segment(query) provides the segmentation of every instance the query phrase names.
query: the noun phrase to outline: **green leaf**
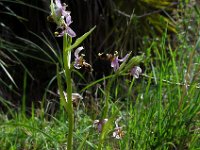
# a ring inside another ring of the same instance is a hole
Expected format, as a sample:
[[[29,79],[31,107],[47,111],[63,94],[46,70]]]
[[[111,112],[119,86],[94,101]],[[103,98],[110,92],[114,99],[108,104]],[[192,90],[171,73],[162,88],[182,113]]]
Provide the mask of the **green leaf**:
[[[96,27],[95,25],[92,29],[89,29],[91,30],[87,32],[75,41],[75,43],[69,47],[69,50],[71,50],[75,48],[80,45],[83,41],[84,40],[87,38]]]
[[[13,78],[4,65],[0,62],[0,66],[4,71],[8,77],[15,86],[17,89],[18,87]]]
[[[87,140],[89,133],[84,137],[86,138],[82,139],[82,141],[77,150],[82,150]]]
[[[195,48],[196,50],[200,48],[200,37],[199,37],[195,45]]]

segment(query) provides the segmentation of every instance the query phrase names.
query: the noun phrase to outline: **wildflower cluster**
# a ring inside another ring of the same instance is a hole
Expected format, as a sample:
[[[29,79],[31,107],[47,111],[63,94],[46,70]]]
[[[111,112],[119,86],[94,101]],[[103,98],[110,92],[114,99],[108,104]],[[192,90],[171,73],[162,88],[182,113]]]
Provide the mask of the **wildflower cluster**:
[[[68,115],[68,128],[67,149],[71,150],[73,146],[73,141],[74,119],[74,108],[83,97],[77,93],[73,93],[72,83],[71,76],[71,53],[74,48],[78,47],[78,48],[74,51],[74,62],[73,64],[74,68],[79,69],[83,68],[87,71],[91,72],[93,70],[91,65],[84,59],[85,54],[80,54],[84,48],[79,46],[84,39],[96,28],[94,27],[89,31],[82,36],[77,39],[73,44],[71,39],[77,35],[70,27],[72,21],[70,13],[72,12],[66,10],[67,5],[59,0],[51,0],[51,6],[50,4],[51,13],[49,17],[48,15],[48,20],[55,23],[57,25],[56,32],[54,33],[56,37],[63,37],[63,64],[62,64],[66,78],[65,78],[67,85],[67,92],[63,91],[62,83],[61,78],[59,71],[59,65],[57,65],[57,78],[59,90],[58,94],[62,95],[61,96],[61,100],[66,106],[64,107]],[[127,54],[124,58],[119,58],[118,52],[115,52],[114,55],[111,54],[107,54],[110,65],[113,69],[115,73],[116,72],[124,67],[119,63],[123,63],[125,66],[125,63],[128,59],[131,53]],[[128,67],[125,67],[125,70],[130,70],[130,74],[133,75],[137,79],[142,72],[142,69],[138,66],[134,66],[134,63],[129,63],[130,61],[127,63]],[[125,133],[122,129],[123,128],[117,124],[121,119],[121,117],[115,121],[115,127],[113,130],[112,137],[119,139],[123,137]],[[95,120],[93,124],[96,129],[97,129],[98,133],[101,133],[103,129],[105,124],[109,121],[107,118],[99,120]]]
[[[47,19],[52,22],[56,23],[57,27],[56,29],[55,36],[60,37],[61,37],[66,33],[71,37],[75,37],[76,35],[76,34],[69,26],[72,22],[70,13],[71,13],[70,11],[66,11],[66,9],[67,5],[64,3],[62,4],[60,0],[55,0],[55,3],[51,0],[51,4],[50,6],[51,12],[50,17],[49,15]]]

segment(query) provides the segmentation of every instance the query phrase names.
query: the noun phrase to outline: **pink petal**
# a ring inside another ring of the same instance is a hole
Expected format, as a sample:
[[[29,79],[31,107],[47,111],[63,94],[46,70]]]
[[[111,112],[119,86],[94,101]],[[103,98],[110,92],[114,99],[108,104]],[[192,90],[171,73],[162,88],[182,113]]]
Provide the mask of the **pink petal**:
[[[118,57],[115,57],[113,61],[111,63],[111,67],[115,68],[114,69],[114,71],[118,71],[117,70],[119,67]]]
[[[136,66],[133,68],[132,67],[131,74],[137,79],[138,79],[140,74],[142,73],[142,69],[140,67]]]
[[[67,27],[66,32],[70,37],[75,37],[76,35],[76,33],[69,27]]]
[[[60,9],[62,9],[62,5],[60,1],[61,0],[55,0],[55,2],[56,6]]]
[[[79,57],[80,50],[81,52],[84,48],[82,47],[83,46],[79,47],[75,50],[74,55],[76,58],[80,58]]]
[[[120,59],[118,59],[118,61],[123,62],[127,60],[130,54],[131,53],[127,54],[124,58]]]
[[[71,16],[70,15],[66,15],[66,23],[68,26],[72,23]]]

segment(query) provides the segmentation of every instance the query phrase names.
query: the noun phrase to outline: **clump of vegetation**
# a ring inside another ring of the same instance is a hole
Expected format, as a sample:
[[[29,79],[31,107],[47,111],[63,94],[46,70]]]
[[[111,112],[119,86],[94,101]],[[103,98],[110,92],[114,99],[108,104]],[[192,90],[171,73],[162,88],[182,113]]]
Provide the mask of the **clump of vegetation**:
[[[138,9],[136,13],[146,9],[140,6],[142,4],[150,6],[150,4],[160,10],[156,13],[163,13],[165,14],[146,13],[148,17],[146,19],[150,21],[149,29],[153,29],[142,36],[140,42],[144,46],[138,47],[137,55],[133,49],[120,50],[129,47],[126,43],[133,44],[127,39],[132,32],[132,26],[140,19],[134,16],[134,11],[129,15],[115,8],[116,12],[131,18],[128,22],[125,34],[119,30],[118,32],[124,35],[125,39],[120,38],[115,46],[119,48],[112,51],[105,51],[96,55],[101,63],[96,66],[99,66],[101,75],[97,80],[93,75],[93,63],[87,58],[88,50],[81,45],[87,37],[92,37],[95,32],[95,27],[78,38],[76,32],[72,27],[72,19],[70,11],[67,10],[67,5],[58,0],[51,0],[50,9],[48,20],[56,25],[52,35],[58,38],[50,41],[45,35],[43,38],[34,33],[30,33],[38,39],[48,48],[45,50],[37,44],[25,38],[16,37],[18,44],[1,38],[0,63],[1,68],[8,80],[0,80],[3,88],[8,88],[19,95],[17,84],[10,72],[9,67],[6,62],[19,64],[24,67],[25,72],[21,82],[23,84],[22,88],[21,103],[18,107],[0,93],[0,99],[1,105],[5,107],[0,114],[0,144],[2,150],[13,149],[107,149],[198,149],[200,144],[199,132],[200,124],[199,120],[200,106],[200,83],[199,71],[200,73],[199,46],[200,41],[199,34],[200,9],[197,2],[193,1],[185,3],[173,3],[170,1],[148,1],[144,0],[137,4]],[[32,76],[30,71],[23,62],[22,56],[51,64],[54,69],[53,76],[47,85],[42,99],[38,107],[33,101],[28,108],[27,104],[28,102],[27,92],[28,76]],[[43,52],[44,56],[38,57],[31,55],[25,50],[21,52],[19,50],[27,44],[33,52]],[[55,46],[54,41],[62,39],[62,46]],[[154,18],[159,15],[163,22],[159,22]],[[123,8],[123,2],[119,1],[116,3]],[[172,4],[177,6],[177,8],[171,9]],[[9,88],[12,84],[17,88]],[[138,31],[142,29],[137,25]],[[171,13],[166,13],[169,8]],[[90,80],[85,79],[90,75]],[[86,84],[79,82],[83,80]],[[116,30],[115,25],[112,30]],[[118,46],[122,43],[122,47]],[[106,68],[109,70],[101,70]],[[147,9],[149,11],[151,7]]]

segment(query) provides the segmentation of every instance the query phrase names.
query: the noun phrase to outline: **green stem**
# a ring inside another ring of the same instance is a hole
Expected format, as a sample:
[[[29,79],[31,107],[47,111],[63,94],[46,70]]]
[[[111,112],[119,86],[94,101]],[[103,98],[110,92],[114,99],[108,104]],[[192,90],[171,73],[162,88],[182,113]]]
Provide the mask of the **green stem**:
[[[23,91],[22,104],[22,112],[24,118],[26,115],[26,110],[25,112],[26,108],[26,94],[27,80],[27,73],[25,70],[24,76],[23,87]]]
[[[71,150],[72,149],[73,139],[74,120],[74,113],[72,99],[72,89],[71,72],[70,68],[71,60],[71,49],[70,51],[69,47],[71,44],[71,38],[66,35],[68,34],[65,34],[63,38],[63,54],[64,66],[66,79],[67,89],[67,105],[68,121],[68,125],[69,123],[68,129],[69,127],[68,131],[67,148],[67,150]]]
[[[118,74],[115,74],[108,82],[106,86],[105,93],[106,91],[105,104],[103,111],[102,118],[103,119],[108,118],[109,102],[110,96],[110,92],[113,81],[117,78]],[[102,131],[99,139],[98,150],[102,150],[104,141],[105,139],[105,137],[107,133],[107,130],[105,133],[104,128]]]

